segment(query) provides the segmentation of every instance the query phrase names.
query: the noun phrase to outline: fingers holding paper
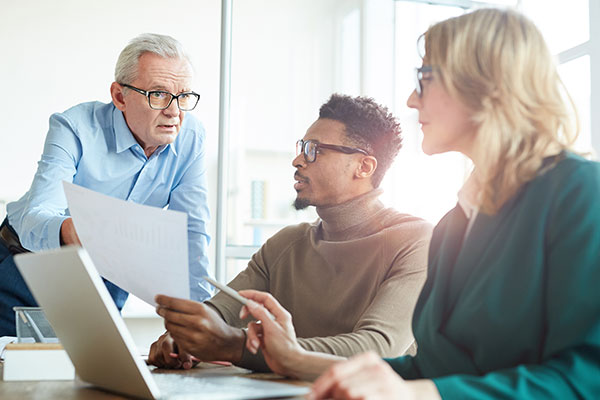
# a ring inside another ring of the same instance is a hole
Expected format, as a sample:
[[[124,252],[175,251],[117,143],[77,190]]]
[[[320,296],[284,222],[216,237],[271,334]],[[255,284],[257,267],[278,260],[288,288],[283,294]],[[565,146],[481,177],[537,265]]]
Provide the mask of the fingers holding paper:
[[[162,295],[158,295],[155,299],[157,303],[157,313],[164,318],[165,327],[181,353],[182,351],[204,361],[223,361],[238,362],[241,358],[244,344],[245,336],[242,330],[229,326],[214,309],[202,303],[190,300],[176,298]]]

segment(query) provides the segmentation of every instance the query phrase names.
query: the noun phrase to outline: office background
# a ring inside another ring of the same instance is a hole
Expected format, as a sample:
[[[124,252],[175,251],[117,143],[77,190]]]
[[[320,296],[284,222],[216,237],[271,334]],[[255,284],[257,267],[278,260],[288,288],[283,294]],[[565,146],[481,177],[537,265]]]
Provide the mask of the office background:
[[[0,216],[4,217],[4,204],[20,197],[29,187],[41,153],[50,115],[85,101],[110,101],[109,88],[118,54],[131,38],[145,31],[169,34],[180,40],[189,51],[196,70],[195,90],[203,95],[195,113],[204,123],[208,134],[207,165],[209,172],[210,207],[214,219],[209,231],[214,238],[218,211],[223,213],[224,242],[220,243],[225,259],[216,275],[227,282],[243,267],[254,250],[280,228],[288,224],[316,219],[314,210],[298,212],[290,207],[295,195],[292,185],[294,145],[317,116],[319,106],[334,92],[370,96],[387,105],[401,119],[404,135],[404,148],[383,183],[385,202],[403,211],[419,215],[434,223],[456,202],[456,194],[471,165],[458,153],[428,157],[421,152],[416,113],[404,104],[414,85],[413,68],[420,65],[416,39],[432,23],[487,4],[517,6],[538,24],[560,64],[560,73],[579,109],[581,126],[578,149],[600,151],[600,0],[506,0],[484,1],[454,0],[405,1],[383,0],[232,0],[231,83],[227,157],[227,177],[217,175],[218,154],[221,23],[222,0],[179,0],[175,3],[155,0],[109,0],[102,2],[70,0],[2,0],[0,18],[2,96],[0,101],[2,129],[0,151]],[[152,309],[134,300],[124,309],[124,316],[152,315]],[[226,180],[225,197],[217,204],[218,179]],[[211,267],[215,266],[215,240],[210,247]]]

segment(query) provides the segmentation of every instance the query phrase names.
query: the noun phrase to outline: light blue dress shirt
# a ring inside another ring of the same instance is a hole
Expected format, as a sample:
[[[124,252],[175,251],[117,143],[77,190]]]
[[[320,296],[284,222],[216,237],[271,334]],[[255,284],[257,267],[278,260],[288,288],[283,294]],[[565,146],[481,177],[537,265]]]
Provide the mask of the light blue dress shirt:
[[[210,240],[206,230],[209,217],[205,164],[205,132],[201,123],[191,114],[186,114],[180,131],[173,143],[159,147],[148,159],[128,127],[122,112],[111,103],[90,102],[78,105],[62,113],[53,114],[50,118],[50,125],[42,156],[30,190],[20,199],[7,205],[8,221],[18,234],[23,247],[33,251],[60,247],[60,226],[69,215],[62,185],[64,180],[110,196],[142,204],[186,212],[188,216],[189,265],[190,292],[192,299],[200,301],[210,298],[212,289],[201,277],[208,274],[207,246]]]

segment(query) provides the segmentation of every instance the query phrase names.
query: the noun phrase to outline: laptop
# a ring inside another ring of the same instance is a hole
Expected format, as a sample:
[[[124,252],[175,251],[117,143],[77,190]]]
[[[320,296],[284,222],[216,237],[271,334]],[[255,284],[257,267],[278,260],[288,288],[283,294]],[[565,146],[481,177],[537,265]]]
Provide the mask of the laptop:
[[[82,247],[64,247],[59,249],[41,252],[15,255],[15,262],[36,300],[43,309],[47,318],[71,360],[80,379],[106,390],[145,399],[172,398],[247,399],[301,396],[307,393],[310,388],[281,383],[250,379],[242,377],[212,373],[207,376],[194,376],[170,373],[152,373],[139,354],[132,338],[112,299],[87,252]]]

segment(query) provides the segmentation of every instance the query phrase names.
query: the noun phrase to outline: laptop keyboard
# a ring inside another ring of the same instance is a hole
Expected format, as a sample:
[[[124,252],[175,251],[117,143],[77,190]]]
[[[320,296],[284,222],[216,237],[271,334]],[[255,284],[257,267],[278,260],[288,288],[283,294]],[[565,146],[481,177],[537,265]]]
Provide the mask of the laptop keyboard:
[[[175,374],[161,374],[153,373],[152,376],[161,392],[162,398],[181,400],[186,399],[199,399],[197,398],[216,400],[250,399],[300,396],[306,394],[310,388],[305,387],[253,379],[244,378],[236,376],[214,376],[198,377]]]

